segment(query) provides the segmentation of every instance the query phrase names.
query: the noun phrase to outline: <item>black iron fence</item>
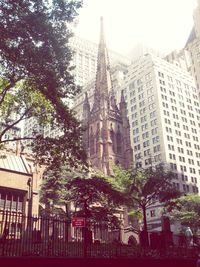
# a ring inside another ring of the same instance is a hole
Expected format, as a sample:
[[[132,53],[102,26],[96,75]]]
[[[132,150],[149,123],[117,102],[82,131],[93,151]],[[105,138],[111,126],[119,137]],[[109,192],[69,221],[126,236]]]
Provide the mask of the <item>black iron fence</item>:
[[[143,257],[156,258],[194,258],[200,251],[200,237],[194,236],[190,242],[182,235],[173,235],[171,232],[149,233],[149,247],[143,247],[141,243],[138,245],[127,245],[122,243],[122,229],[107,221],[95,222],[88,219],[85,227],[73,227],[71,220],[57,216],[44,217],[36,216],[28,217],[20,213],[12,212],[1,210],[0,213],[0,256],[6,257],[25,256],[57,257],[78,258],[139,258]]]
[[[65,218],[61,218],[57,216],[47,217],[35,217],[37,216],[28,217],[20,213],[5,211],[0,211],[0,256],[28,256],[32,255],[43,256],[59,256],[76,258],[77,257],[102,257],[111,258],[116,256],[120,253],[119,244],[121,236],[121,230],[115,226],[108,222],[96,222],[87,220],[87,225],[84,227],[73,227],[71,221]]]

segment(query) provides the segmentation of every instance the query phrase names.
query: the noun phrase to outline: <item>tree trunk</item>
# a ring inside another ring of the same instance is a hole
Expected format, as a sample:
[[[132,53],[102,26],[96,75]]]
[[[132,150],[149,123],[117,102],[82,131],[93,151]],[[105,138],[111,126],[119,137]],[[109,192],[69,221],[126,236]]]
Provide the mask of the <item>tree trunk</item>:
[[[65,208],[66,216],[68,219],[69,215],[68,203],[65,203]]]
[[[142,206],[143,216],[143,230],[146,231],[147,231],[147,224],[146,211],[146,206]]]
[[[142,206],[143,216],[143,229],[141,233],[140,234],[140,243],[143,248],[145,248],[149,247],[149,242],[148,235],[147,226],[146,211],[146,207],[144,206]]]

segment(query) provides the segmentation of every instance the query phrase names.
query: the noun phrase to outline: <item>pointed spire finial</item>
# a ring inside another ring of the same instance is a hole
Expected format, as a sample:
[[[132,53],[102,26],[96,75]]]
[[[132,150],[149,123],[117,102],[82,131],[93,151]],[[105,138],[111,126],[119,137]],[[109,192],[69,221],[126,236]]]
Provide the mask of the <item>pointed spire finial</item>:
[[[83,105],[84,107],[88,107],[89,105],[88,94],[89,93],[85,92],[85,97]]]
[[[106,110],[109,105],[108,101],[109,97],[109,92],[110,92],[112,88],[112,84],[110,71],[110,67],[109,62],[108,53],[105,40],[103,22],[103,16],[99,19],[101,20],[100,31],[100,39],[98,48],[97,63],[97,70],[95,88],[95,93],[93,106],[92,110],[94,110],[106,108]]]
[[[121,93],[121,103],[125,103],[126,102],[125,99],[124,94],[124,90],[122,90]]]
[[[103,20],[103,16],[101,16],[100,19],[100,43],[104,43],[105,42],[104,38],[105,40],[104,35],[104,27]]]

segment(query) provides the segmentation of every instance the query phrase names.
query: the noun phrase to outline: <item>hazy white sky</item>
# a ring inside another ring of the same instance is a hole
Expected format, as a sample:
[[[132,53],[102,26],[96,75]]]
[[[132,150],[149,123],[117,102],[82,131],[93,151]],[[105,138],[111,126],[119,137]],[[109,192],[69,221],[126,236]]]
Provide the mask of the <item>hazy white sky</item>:
[[[107,45],[110,49],[123,54],[127,54],[134,46],[136,44],[141,42],[153,48],[159,49],[162,52],[167,53],[175,49],[180,49],[185,45],[193,24],[193,11],[197,4],[197,0],[83,0],[83,8],[79,11],[78,24],[75,31],[78,35],[86,39],[97,43],[99,39],[100,21],[100,16],[104,16],[104,25]]]

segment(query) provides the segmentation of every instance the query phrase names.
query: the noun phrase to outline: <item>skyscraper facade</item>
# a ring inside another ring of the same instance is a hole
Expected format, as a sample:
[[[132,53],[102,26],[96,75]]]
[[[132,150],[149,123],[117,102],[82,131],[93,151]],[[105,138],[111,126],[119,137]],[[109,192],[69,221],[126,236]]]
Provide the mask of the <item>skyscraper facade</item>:
[[[129,68],[122,87],[128,107],[128,112],[131,131],[131,141],[133,149],[133,161],[135,166],[146,168],[156,165],[160,163],[164,163],[166,169],[170,170],[174,173],[172,182],[174,187],[185,193],[198,193],[200,186],[199,176],[200,174],[200,144],[199,140],[200,126],[200,116],[199,97],[194,78],[185,70],[158,57],[151,55],[148,55],[135,61]],[[153,229],[156,226],[161,225],[160,217],[161,215],[161,206],[158,202],[157,206],[150,206],[147,212],[147,218],[149,227]]]
[[[135,165],[146,167],[157,164],[161,162],[165,162],[171,170],[176,173],[174,180],[174,185],[182,191],[195,193],[200,185],[197,177],[200,173],[200,147],[199,143],[200,117],[199,98],[194,79],[188,72],[155,56],[147,55],[145,58],[141,59],[129,68],[123,88],[128,106],[128,111],[131,129],[131,140],[133,148]]]
[[[11,141],[9,142],[5,140],[13,140],[16,138],[22,137],[21,136],[21,128],[19,124],[19,123],[15,125],[10,128],[10,124],[11,125],[16,121],[18,120],[18,115],[14,112],[12,112],[9,117],[2,117],[0,123],[0,132],[2,136],[1,137],[1,141],[3,141],[6,148],[14,149],[15,150],[17,146],[15,141]],[[1,118],[1,113],[0,116]]]
[[[193,15],[194,25],[185,47],[186,50],[189,51],[191,58],[191,67],[189,70],[191,74],[195,79],[196,85],[199,91],[200,89],[200,0],[198,0],[198,5],[194,11]]]
[[[75,36],[70,39],[70,44],[72,51],[73,49],[73,54],[72,65],[75,66],[74,72],[73,72],[75,79],[76,84],[83,86],[84,85],[96,75],[97,60],[98,44],[86,40],[77,36]],[[124,65],[130,64],[130,60],[126,57],[119,54],[113,51],[108,50],[111,65],[115,65],[117,63],[126,64]]]

